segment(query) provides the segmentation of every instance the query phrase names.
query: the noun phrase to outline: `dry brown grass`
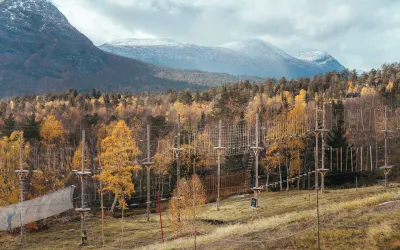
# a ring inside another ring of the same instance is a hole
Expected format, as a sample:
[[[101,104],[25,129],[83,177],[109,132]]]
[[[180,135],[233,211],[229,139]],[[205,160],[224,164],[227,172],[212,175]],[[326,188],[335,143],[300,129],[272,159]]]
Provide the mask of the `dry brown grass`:
[[[260,248],[312,249],[316,246],[315,230],[311,228],[298,236],[286,237],[297,233],[314,225],[315,219],[315,196],[312,192],[309,203],[309,193],[305,191],[291,191],[278,193],[262,193],[260,197],[260,209],[250,209],[250,196],[241,198],[227,199],[221,202],[221,211],[216,211],[215,204],[207,204],[198,209],[197,224],[198,235],[197,240],[198,246],[203,249],[231,249]],[[377,186],[365,188],[342,190],[333,190],[320,196],[321,232],[321,243],[324,249],[374,249],[379,248],[393,249],[400,236],[400,227],[396,225],[390,225],[392,232],[389,236],[389,230],[384,232],[385,238],[380,237],[381,233],[372,227],[348,228],[340,225],[390,224],[400,220],[400,210],[393,206],[375,206],[387,201],[399,199],[400,190],[399,186],[388,189]],[[168,212],[164,210],[164,231],[167,242],[160,245],[160,235],[158,214],[153,214],[150,222],[146,222],[145,216],[136,216],[125,219],[123,223],[121,219],[107,218],[105,222],[105,229],[106,249],[122,249],[131,249],[138,246],[144,249],[169,249],[192,248],[193,240],[191,228],[183,230],[175,229],[171,224],[167,216]],[[76,249],[79,241],[79,221],[56,225],[46,231],[28,234],[26,249]],[[101,249],[100,226],[100,219],[93,217],[90,221],[93,233],[89,233],[89,245],[87,249]],[[0,234],[0,249],[20,249],[15,243],[19,237]],[[227,241],[227,240],[258,241],[267,241],[263,243],[252,242],[248,243]],[[216,225],[206,222],[210,220],[218,220],[224,224]],[[268,241],[280,237],[285,237],[278,241]],[[124,233],[120,232],[123,224]],[[75,229],[71,233],[68,229]]]

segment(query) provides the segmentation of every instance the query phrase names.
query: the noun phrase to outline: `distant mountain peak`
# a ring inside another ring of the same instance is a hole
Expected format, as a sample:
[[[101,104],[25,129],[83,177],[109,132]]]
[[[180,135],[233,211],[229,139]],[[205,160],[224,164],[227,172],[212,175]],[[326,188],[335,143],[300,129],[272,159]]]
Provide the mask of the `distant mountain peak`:
[[[334,69],[337,71],[344,68],[334,57],[329,54],[325,52],[319,51],[308,51],[310,52],[305,52],[297,54],[295,57],[301,60],[307,61],[313,63],[314,63],[322,68],[329,69]]]
[[[221,45],[218,47],[222,47],[232,49],[237,49],[249,47],[258,46],[272,46],[272,45],[265,41],[261,39],[255,38],[251,39],[250,39],[239,41],[229,42]]]
[[[308,51],[310,52],[305,52],[297,54],[296,57],[297,58],[303,60],[314,62],[325,60],[332,57],[331,55],[325,52],[319,51]]]
[[[269,43],[261,39],[253,38],[254,39],[249,39],[241,41],[228,43],[218,46],[220,47],[237,51],[244,54],[249,57],[254,58],[268,58],[271,60],[289,60],[293,58],[293,57],[289,55],[285,52],[276,47]]]

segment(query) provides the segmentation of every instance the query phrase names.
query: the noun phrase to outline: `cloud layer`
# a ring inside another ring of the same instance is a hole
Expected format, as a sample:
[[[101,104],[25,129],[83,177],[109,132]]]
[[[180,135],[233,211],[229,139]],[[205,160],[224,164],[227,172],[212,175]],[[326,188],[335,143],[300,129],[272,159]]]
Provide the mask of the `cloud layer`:
[[[118,38],[143,37],[163,37],[170,38],[180,41],[208,45],[217,45],[228,42],[253,38],[261,38],[292,55],[305,51],[320,50],[331,54],[347,67],[367,70],[378,67],[382,64],[396,61],[400,61],[400,51],[397,46],[400,42],[400,1],[394,0],[332,0],[328,1],[314,0],[255,0],[249,1],[227,0],[51,0],[62,11],[73,25],[92,40],[97,45]]]

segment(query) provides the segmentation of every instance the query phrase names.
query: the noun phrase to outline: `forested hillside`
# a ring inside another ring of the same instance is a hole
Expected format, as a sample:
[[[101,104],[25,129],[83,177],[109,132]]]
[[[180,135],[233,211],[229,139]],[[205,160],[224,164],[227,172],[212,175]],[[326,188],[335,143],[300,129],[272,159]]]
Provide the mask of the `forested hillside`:
[[[384,125],[384,106],[388,107],[387,114],[391,128],[396,129],[398,125],[399,109],[398,94],[400,90],[400,64],[391,64],[358,77],[355,71],[332,72],[310,78],[301,78],[289,80],[282,78],[278,80],[270,78],[261,83],[240,82],[204,91],[169,91],[159,94],[101,93],[94,88],[91,93],[78,93],[74,88],[66,92],[38,95],[24,95],[0,102],[0,118],[2,166],[13,166],[7,169],[7,178],[16,179],[13,171],[17,166],[19,151],[10,149],[19,146],[19,134],[23,132],[26,160],[30,167],[40,170],[40,174],[32,176],[34,185],[30,187],[32,195],[40,195],[68,183],[72,170],[80,167],[80,139],[82,130],[86,130],[88,147],[87,156],[93,164],[98,162],[100,157],[108,148],[100,147],[123,147],[128,146],[137,153],[128,155],[127,163],[139,158],[145,158],[145,128],[147,124],[151,124],[151,135],[153,139],[151,151],[155,156],[157,173],[167,173],[173,171],[174,160],[170,152],[174,145],[178,115],[182,126],[182,144],[189,149],[185,155],[183,175],[190,175],[190,133],[196,131],[204,137],[207,129],[214,127],[220,119],[225,126],[237,124],[254,128],[256,112],[258,113],[263,131],[260,141],[267,146],[267,157],[262,156],[262,171],[270,171],[279,166],[278,161],[288,156],[291,175],[295,175],[302,171],[304,161],[311,157],[309,153],[313,146],[311,130],[315,128],[306,120],[313,116],[313,108],[317,103],[321,109],[322,99],[327,105],[327,115],[329,131],[327,146],[335,149],[351,147],[371,147],[371,140],[381,144],[383,137],[378,130]],[[18,197],[17,182],[11,182],[1,179],[0,184],[15,195],[5,194],[5,203],[15,202]],[[216,164],[213,158],[199,155],[199,163],[206,169],[212,170]],[[226,157],[226,171],[241,164],[235,157]],[[114,141],[125,141],[123,145],[110,145],[107,141],[108,136]],[[383,149],[373,146],[372,155],[381,154]],[[349,98],[349,93],[360,93],[361,97]],[[374,165],[378,166],[382,159],[374,156]],[[212,136],[208,135],[210,146],[213,142]],[[301,136],[281,143],[295,135]],[[115,138],[113,133],[120,133],[120,137]],[[392,143],[390,149],[395,150],[396,145]],[[289,124],[283,130],[282,123]],[[118,156],[109,152],[104,155]],[[41,185],[49,181],[52,185]],[[250,136],[246,139],[251,145]],[[333,164],[338,164],[334,158]]]

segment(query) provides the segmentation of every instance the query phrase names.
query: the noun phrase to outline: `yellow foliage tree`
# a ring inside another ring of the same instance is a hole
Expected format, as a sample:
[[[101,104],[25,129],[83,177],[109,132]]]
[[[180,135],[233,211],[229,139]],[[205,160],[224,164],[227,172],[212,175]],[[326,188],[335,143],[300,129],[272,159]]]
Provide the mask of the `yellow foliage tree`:
[[[296,175],[300,174],[301,170],[301,166],[303,162],[301,156],[305,148],[305,145],[302,138],[297,137],[292,140],[289,141],[287,145],[289,154],[290,154],[290,169],[289,174],[290,172],[290,177],[296,176]]]
[[[70,177],[62,176],[57,176],[57,174],[53,171],[47,170],[45,171],[39,170],[33,175],[32,184],[33,182],[34,193],[32,194],[32,198],[35,197],[41,196],[64,187],[65,181],[65,180],[69,178]]]
[[[306,131],[306,123],[305,96],[305,92],[303,89],[298,96],[295,97],[295,104],[292,110],[289,112],[288,117],[288,130],[287,132],[289,137],[304,134]]]
[[[271,169],[277,169],[284,160],[284,156],[282,153],[280,148],[278,144],[275,144],[267,148],[266,157],[262,159],[262,164],[264,167],[266,171],[269,171]]]
[[[389,82],[386,86],[386,91],[391,91],[393,89],[394,83],[393,81],[389,81]]]
[[[361,91],[361,96],[369,95],[373,95],[377,93],[376,92],[374,88],[368,87],[363,87]]]
[[[171,139],[168,137],[160,140],[158,145],[158,149],[155,155],[154,154],[154,158],[155,166],[154,164],[155,171],[156,173],[161,175],[167,173],[168,169],[168,166],[172,164],[173,160],[173,154],[171,150],[172,146]]]
[[[43,123],[41,127],[40,134],[44,144],[48,146],[53,146],[57,144],[58,143],[63,142],[65,138],[66,132],[61,122],[57,120],[55,116],[51,115],[45,118]]]
[[[193,175],[188,182],[183,178],[179,180],[180,192],[180,199],[173,199],[169,202],[171,222],[175,225],[183,229],[191,224],[193,217],[193,199],[194,195],[193,191],[195,190],[195,198],[194,203],[195,207],[205,204],[207,198],[204,186],[201,180],[197,175]],[[175,188],[173,192],[176,198],[177,192]],[[192,188],[194,183],[194,189]]]
[[[140,168],[134,164],[135,160],[141,153],[136,144],[132,131],[123,120],[121,120],[110,124],[107,128],[106,137],[101,142],[101,150],[102,172],[98,177],[103,184],[103,191],[111,191],[115,196],[110,212],[113,213],[118,200],[119,205],[124,208],[127,206],[125,197],[129,197],[135,190],[132,181],[132,171]]]
[[[154,167],[156,175],[157,173],[161,178],[161,182],[157,183],[159,184],[158,190],[161,191],[161,198],[163,195],[163,181],[164,179],[162,178],[168,171],[169,166],[173,163],[173,152],[171,151],[172,145],[171,146],[172,137],[171,139],[172,134],[162,139],[158,142],[158,149],[154,156],[154,160],[155,164]]]
[[[19,201],[19,182],[18,177],[14,171],[19,168],[20,162],[19,163],[20,149],[20,138],[23,138],[23,131],[15,131],[8,137],[3,137],[0,141],[0,206],[15,203]],[[28,167],[25,159],[27,159],[30,152],[29,144],[26,144],[22,139],[23,151],[23,160],[24,158],[23,167],[24,169]]]

